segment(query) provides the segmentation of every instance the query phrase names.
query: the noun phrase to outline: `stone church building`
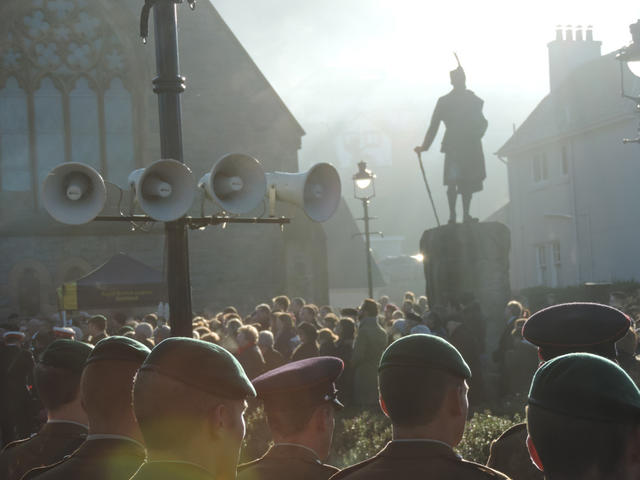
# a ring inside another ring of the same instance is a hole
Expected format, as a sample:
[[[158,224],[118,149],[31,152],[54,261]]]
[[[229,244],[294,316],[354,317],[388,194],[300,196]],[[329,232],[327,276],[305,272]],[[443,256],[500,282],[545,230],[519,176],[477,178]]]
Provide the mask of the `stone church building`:
[[[139,17],[142,0],[3,0],[0,7],[0,313],[49,314],[57,310],[56,287],[89,272],[120,251],[164,272],[166,251],[163,224],[133,226],[123,222],[94,222],[74,228],[56,223],[42,208],[41,185],[48,172],[60,162],[79,161],[97,168],[107,181],[125,189],[129,172],[159,159],[157,99],[150,86],[156,70],[153,33],[145,46],[139,38]],[[298,153],[304,131],[211,4],[203,0],[192,13],[185,5],[178,8],[181,73],[187,78],[187,91],[182,95],[184,159],[198,178],[209,170],[216,159],[229,152],[241,152],[258,158],[266,171],[298,172]],[[291,216],[293,222],[282,231],[277,225],[233,225],[190,231],[191,272],[194,312],[234,304],[245,309],[283,292],[320,304],[328,301],[327,242],[323,227],[308,220],[299,208],[278,203],[277,214]],[[123,207],[117,187],[109,185],[106,213],[113,214]],[[200,201],[198,196],[190,214],[200,215]],[[216,213],[217,207],[206,202],[206,214]],[[262,215],[261,207],[251,215]]]

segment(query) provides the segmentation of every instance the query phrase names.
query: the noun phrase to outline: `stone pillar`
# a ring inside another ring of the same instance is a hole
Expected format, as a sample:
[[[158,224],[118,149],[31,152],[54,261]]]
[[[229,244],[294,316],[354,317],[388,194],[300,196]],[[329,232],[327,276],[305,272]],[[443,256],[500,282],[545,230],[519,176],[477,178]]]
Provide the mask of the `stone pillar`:
[[[510,298],[509,267],[510,232],[504,224],[493,222],[477,223],[447,225],[425,231],[420,242],[420,249],[424,257],[424,267],[426,283],[426,293],[431,307],[438,305],[446,305],[449,300],[459,300],[463,293],[472,293],[480,303],[483,313],[487,320],[487,345],[490,352],[496,342],[501,329],[504,307]]]

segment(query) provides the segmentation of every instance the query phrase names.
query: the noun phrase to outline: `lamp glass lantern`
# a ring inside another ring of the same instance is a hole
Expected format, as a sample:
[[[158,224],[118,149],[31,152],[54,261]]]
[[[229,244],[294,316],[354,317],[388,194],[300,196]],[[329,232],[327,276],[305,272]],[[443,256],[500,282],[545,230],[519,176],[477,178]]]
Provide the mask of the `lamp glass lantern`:
[[[621,49],[616,56],[619,61],[626,63],[629,69],[635,76],[640,77],[640,19],[635,23],[630,25],[629,28],[633,42],[628,46]]]
[[[366,162],[362,161],[358,163],[358,172],[353,175],[354,189],[354,195],[356,199],[367,200],[375,196],[375,190],[374,181],[376,177],[367,167]]]

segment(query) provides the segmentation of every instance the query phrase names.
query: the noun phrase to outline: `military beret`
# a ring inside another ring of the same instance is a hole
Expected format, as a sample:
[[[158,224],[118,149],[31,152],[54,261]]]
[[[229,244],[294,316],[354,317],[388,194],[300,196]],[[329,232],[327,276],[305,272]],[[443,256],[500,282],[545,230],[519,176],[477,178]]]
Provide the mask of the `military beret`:
[[[107,322],[107,318],[103,315],[99,314],[95,315],[94,315],[89,318],[88,318],[87,322],[90,323],[95,320],[102,320],[105,322]]]
[[[151,351],[143,344],[131,338],[122,336],[110,336],[99,341],[87,359],[87,364],[99,361],[126,361],[142,363]]]
[[[140,370],[154,372],[172,379],[194,388],[223,398],[240,399],[257,396],[255,390],[240,364],[232,354],[220,346],[207,342],[189,338],[173,337],[164,340],[157,345],[141,366]]]
[[[83,370],[86,360],[93,350],[93,346],[79,341],[64,339],[57,339],[50,344],[43,352],[40,357],[40,363],[46,365],[73,371],[78,373]]]
[[[25,334],[22,332],[15,330],[16,331],[12,330],[13,331],[7,331],[3,333],[3,339],[10,340],[22,340],[25,338]]]
[[[539,347],[541,356],[546,360],[566,353],[577,352],[587,352],[594,353],[611,358],[615,358],[615,342],[626,334],[630,325],[630,320],[625,314],[614,308],[605,305],[593,303],[566,303],[552,306],[537,312],[528,319],[523,328],[523,337],[533,344]]]
[[[457,349],[447,341],[437,336],[425,334],[413,334],[401,338],[392,343],[384,352],[380,360],[378,371],[393,367],[406,367],[429,368],[443,370],[455,376],[467,379],[472,378],[471,370]]]
[[[130,332],[134,334],[135,330],[132,326],[128,325],[125,325],[118,330],[117,334],[120,335],[124,335]]]
[[[319,405],[325,402],[331,402],[339,408],[343,407],[342,403],[338,400],[335,382],[345,368],[342,360],[335,357],[321,356],[293,362],[274,369],[256,377],[253,381],[258,397],[264,401],[267,410],[276,409],[285,411]]]
[[[587,353],[572,353],[557,357],[543,364],[534,375],[529,393],[528,402],[530,406],[537,407],[565,416],[596,421],[627,421],[633,419],[640,420],[640,391],[631,378],[615,363],[605,358]]]

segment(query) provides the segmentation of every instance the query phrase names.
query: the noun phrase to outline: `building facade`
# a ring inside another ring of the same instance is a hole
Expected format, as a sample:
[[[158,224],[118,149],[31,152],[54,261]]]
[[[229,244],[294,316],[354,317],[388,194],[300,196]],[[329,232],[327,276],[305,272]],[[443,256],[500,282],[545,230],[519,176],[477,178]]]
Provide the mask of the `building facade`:
[[[634,214],[640,197],[636,184],[640,176],[640,144],[622,144],[622,138],[636,138],[639,120],[632,102],[621,97],[621,66],[614,54],[600,55],[600,42],[593,40],[592,31],[557,31],[555,40],[549,43],[550,91],[497,153],[508,165],[510,203],[496,214],[507,219],[512,235],[511,281],[514,290],[541,285],[554,287],[621,280],[640,279],[640,257],[636,239],[640,234],[640,224]],[[632,75],[625,65],[622,70],[626,90],[628,94],[640,92],[640,79]]]
[[[109,183],[106,213],[113,214],[129,206],[115,185],[127,190],[127,176],[133,169],[143,167],[160,158],[159,149],[157,101],[150,85],[155,73],[153,34],[146,46],[139,39],[139,18],[142,2],[119,0],[5,0],[0,5],[0,312],[28,315],[49,314],[57,310],[56,287],[89,272],[120,251],[164,272],[166,255],[162,224],[145,225],[99,222],[73,227],[57,224],[43,211],[40,193],[43,179],[56,164],[75,160],[97,168]],[[266,171],[298,172],[298,153],[304,131],[248,55],[210,2],[199,2],[195,13],[186,8],[179,8],[181,71],[187,78],[187,91],[182,95],[184,159],[198,178],[209,170],[216,159],[232,151],[258,157]],[[277,225],[234,225],[190,232],[192,287],[194,312],[234,304],[246,309],[284,291],[322,304],[328,300],[326,236],[321,225],[310,222],[298,207],[278,205],[278,214],[294,217],[283,233]],[[199,196],[190,214],[200,215]],[[218,211],[212,204],[204,204],[207,215]],[[261,206],[252,216],[264,213]]]

